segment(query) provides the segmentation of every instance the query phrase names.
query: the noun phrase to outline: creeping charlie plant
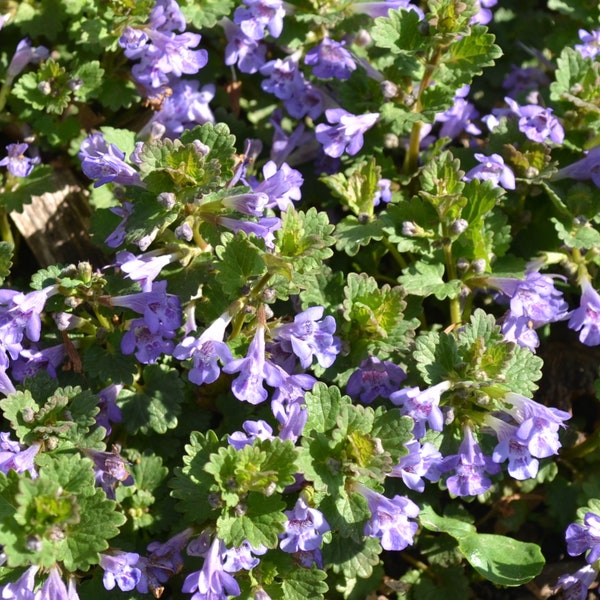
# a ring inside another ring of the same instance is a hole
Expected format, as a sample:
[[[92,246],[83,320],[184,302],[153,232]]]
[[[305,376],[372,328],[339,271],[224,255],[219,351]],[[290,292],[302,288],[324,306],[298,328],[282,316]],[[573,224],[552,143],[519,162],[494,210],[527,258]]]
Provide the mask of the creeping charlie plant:
[[[600,567],[600,435],[598,365],[600,338],[600,13],[596,2],[548,0],[54,0],[0,1],[0,591],[4,599],[43,600],[170,598],[266,600],[484,598],[585,598],[597,584]]]

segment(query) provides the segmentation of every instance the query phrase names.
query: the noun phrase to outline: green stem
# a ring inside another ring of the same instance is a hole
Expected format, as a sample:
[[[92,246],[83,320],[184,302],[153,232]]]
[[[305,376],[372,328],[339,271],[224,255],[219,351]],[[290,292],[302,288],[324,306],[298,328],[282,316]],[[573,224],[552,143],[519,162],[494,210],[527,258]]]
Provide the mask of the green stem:
[[[391,243],[387,237],[382,238],[382,242],[387,250],[388,250],[396,262],[400,267],[402,269],[406,268],[408,265],[406,261],[402,255],[398,250],[395,245]]]
[[[234,314],[232,322],[232,332],[228,339],[234,339],[240,334],[244,321],[245,314],[243,309],[248,303],[248,299],[256,299],[265,287],[272,276],[272,273],[267,272],[255,285],[247,296],[239,299],[232,303],[228,309],[229,314]]]
[[[422,121],[418,121],[413,124],[410,137],[409,146],[403,166],[403,170],[406,175],[410,175],[416,172],[418,166],[420,145],[421,137]],[[422,97],[425,90],[430,84],[441,57],[441,51],[438,47],[433,53],[430,60],[427,63],[423,77],[420,83],[416,100],[413,109],[413,113],[421,113],[423,108],[422,103]]]
[[[0,113],[2,112],[6,104],[9,95],[13,80],[13,78],[7,78],[0,89]]]
[[[445,237],[443,248],[447,275],[448,277],[448,281],[458,279],[456,267],[452,251],[452,245],[446,236],[445,226],[443,229],[444,239]],[[455,297],[450,300],[450,313],[451,323],[456,325],[462,323],[462,319],[459,298]]]
[[[3,241],[8,242],[15,246],[15,242],[10,223],[8,215],[4,207],[0,207],[0,236]]]

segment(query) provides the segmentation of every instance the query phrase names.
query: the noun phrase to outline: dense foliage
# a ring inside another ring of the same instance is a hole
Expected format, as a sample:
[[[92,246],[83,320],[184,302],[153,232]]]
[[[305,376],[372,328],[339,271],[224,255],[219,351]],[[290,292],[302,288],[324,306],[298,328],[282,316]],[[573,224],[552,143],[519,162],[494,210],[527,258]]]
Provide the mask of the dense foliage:
[[[346,0],[0,0],[0,272],[0,596],[11,599],[139,598],[362,599],[374,594],[415,600],[519,597],[586,599],[600,568],[600,439],[597,384],[600,337],[600,10],[596,0],[396,0],[365,2]],[[57,212],[34,230],[25,225],[55,202]]]

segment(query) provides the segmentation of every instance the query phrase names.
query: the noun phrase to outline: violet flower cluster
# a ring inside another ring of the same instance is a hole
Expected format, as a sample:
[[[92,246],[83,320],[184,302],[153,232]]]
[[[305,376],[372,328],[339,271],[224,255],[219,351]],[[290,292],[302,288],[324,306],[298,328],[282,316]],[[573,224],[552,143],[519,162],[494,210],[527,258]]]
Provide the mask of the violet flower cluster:
[[[5,166],[11,175],[22,178],[27,177],[30,175],[35,165],[40,163],[40,158],[38,157],[30,158],[24,155],[29,146],[27,143],[17,143],[15,144],[9,144],[6,146],[7,156],[0,160],[0,166]]]
[[[196,50],[201,40],[200,34],[185,31],[186,27],[186,20],[175,0],[158,0],[151,12],[148,24],[142,28],[126,27],[119,41],[124,53],[129,59],[139,61],[132,67],[132,75],[145,97],[158,101],[160,107],[147,127],[148,132],[153,124],[159,124],[164,130],[166,136],[173,137],[192,125],[215,121],[208,105],[215,95],[215,87],[212,83],[201,88],[197,80],[181,80],[182,75],[196,75],[208,62],[208,52],[203,49]]]
[[[533,350],[539,346],[539,338],[534,330],[546,324],[566,319],[568,315],[568,306],[561,292],[555,288],[553,277],[534,271],[529,271],[523,281],[515,278],[487,277],[487,284],[498,289],[509,299],[510,309],[503,319],[502,332],[506,339]]]

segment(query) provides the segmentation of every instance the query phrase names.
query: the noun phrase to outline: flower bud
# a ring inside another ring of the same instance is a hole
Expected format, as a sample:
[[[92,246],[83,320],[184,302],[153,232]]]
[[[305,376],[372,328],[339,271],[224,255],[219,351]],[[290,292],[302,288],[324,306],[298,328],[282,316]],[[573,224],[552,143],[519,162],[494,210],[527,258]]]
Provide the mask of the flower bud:
[[[477,274],[481,274],[485,272],[487,264],[485,259],[477,259],[473,261],[472,260],[471,267],[473,271],[473,272]]]
[[[468,227],[468,221],[461,218],[454,221],[451,226],[451,232],[455,235],[459,235],[463,233]]]
[[[388,80],[383,80],[380,85],[382,93],[385,99],[391,99],[397,96],[398,92],[398,87],[392,82]]]
[[[410,221],[406,221],[402,223],[402,227],[401,231],[403,236],[411,237],[415,236],[417,233],[417,227],[415,223]]]
[[[46,96],[50,95],[52,91],[52,89],[51,84],[47,81],[41,81],[37,86],[39,91]]]

